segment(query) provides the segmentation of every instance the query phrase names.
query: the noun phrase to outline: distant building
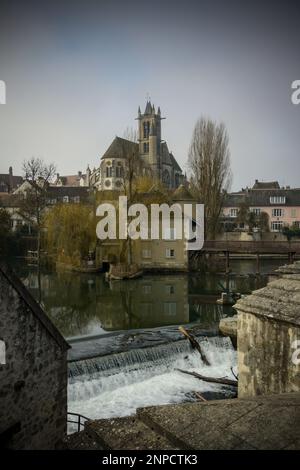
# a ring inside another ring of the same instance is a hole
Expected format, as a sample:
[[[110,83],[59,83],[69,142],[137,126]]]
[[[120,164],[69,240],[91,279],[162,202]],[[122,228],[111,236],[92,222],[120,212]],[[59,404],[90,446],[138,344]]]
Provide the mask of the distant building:
[[[290,188],[289,186],[281,188],[278,182],[260,182],[256,179],[255,183],[251,189],[247,188],[240,191],[228,194],[223,209],[223,215],[224,221],[233,224],[237,221],[239,212],[241,205],[246,204],[252,212],[258,215],[264,212],[268,215],[269,225],[269,229],[273,232],[280,232],[285,227],[293,227],[300,228],[300,188]],[[237,223],[237,226],[241,225]]]
[[[189,257],[186,248],[186,241],[184,237],[180,239],[176,238],[174,223],[174,219],[171,218],[170,226],[167,230],[167,233],[163,233],[161,223],[159,230],[159,239],[151,239],[149,226],[149,240],[138,239],[132,241],[132,255],[134,263],[146,271],[188,271],[189,267]],[[97,262],[104,267],[119,262],[124,254],[122,241],[117,239],[115,240],[106,239],[100,243],[96,250]],[[174,192],[172,196],[172,202],[176,203],[182,206],[185,203],[190,203],[194,200],[185,185],[180,185]]]
[[[86,174],[84,174],[80,171],[75,175],[67,175],[63,176],[58,173],[56,174],[56,178],[54,182],[53,183],[54,186],[58,186],[60,187],[64,186],[71,187],[82,187],[87,186],[87,188],[90,184],[89,178],[90,176],[90,171],[89,167],[87,167]]]
[[[22,184],[23,180],[24,179],[20,176],[14,176],[13,173],[13,169],[10,165],[8,174],[0,174],[0,193],[7,193],[5,194],[11,193],[15,190]]]
[[[46,207],[49,208],[57,204],[82,203],[88,202],[90,189],[85,186],[54,186],[48,185],[45,197],[46,197]],[[13,194],[0,194],[0,207],[1,207],[7,210],[11,217],[12,229],[15,230],[22,226],[28,225],[27,221],[23,219],[20,213],[20,207],[22,198],[26,197],[26,191],[30,190],[32,184],[26,179],[14,192]]]
[[[113,141],[102,157],[99,168],[91,172],[90,179],[90,184],[96,187],[100,190],[120,190],[123,186],[123,179],[128,157],[128,153],[133,152],[139,156],[140,162],[136,169],[136,173],[142,175],[147,174],[163,182],[166,187],[170,189],[175,189],[183,182],[184,178],[182,171],[173,154],[169,150],[166,142],[161,139],[161,122],[162,118],[159,106],[157,112],[151,102],[147,101],[146,107],[143,115],[139,107],[138,112],[138,141],[136,142],[117,137]]]

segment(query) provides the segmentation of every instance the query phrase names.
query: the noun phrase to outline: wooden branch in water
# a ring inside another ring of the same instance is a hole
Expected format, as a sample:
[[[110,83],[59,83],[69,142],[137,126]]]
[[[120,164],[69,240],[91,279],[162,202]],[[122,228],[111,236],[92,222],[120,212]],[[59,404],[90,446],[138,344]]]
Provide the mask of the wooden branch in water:
[[[181,369],[174,369],[186,374],[187,374],[195,377],[199,379],[207,382],[216,383],[220,384],[233,386],[237,387],[238,386],[238,382],[237,381],[224,378],[217,378],[204,376],[195,372],[185,371]]]
[[[210,365],[210,364],[199,343],[198,342],[191,333],[190,333],[182,326],[180,326],[179,329],[180,332],[189,340],[191,345],[193,349],[197,349],[201,356],[201,358],[205,365]]]
[[[207,402],[207,401],[200,393],[195,391],[194,393],[196,397],[200,399],[202,401]]]
[[[238,376],[234,373],[233,369],[231,366],[231,371],[236,380],[238,380]]]

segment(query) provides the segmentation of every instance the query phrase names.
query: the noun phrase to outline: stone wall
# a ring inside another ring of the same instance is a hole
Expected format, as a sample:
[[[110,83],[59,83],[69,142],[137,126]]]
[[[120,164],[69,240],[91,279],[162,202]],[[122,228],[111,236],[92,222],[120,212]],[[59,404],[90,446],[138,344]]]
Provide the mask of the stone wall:
[[[0,438],[2,446],[15,449],[52,449],[57,447],[66,433],[67,419],[67,353],[68,345],[19,280],[6,268],[0,268],[0,339],[5,342],[6,364],[0,364]]]
[[[237,345],[238,349],[238,368],[239,374],[238,397],[242,398],[266,394],[273,394],[300,391],[300,365],[297,360],[297,340],[300,348],[300,262],[279,269],[280,278],[268,283],[265,288],[255,291],[249,296],[238,301],[235,307],[238,311]]]

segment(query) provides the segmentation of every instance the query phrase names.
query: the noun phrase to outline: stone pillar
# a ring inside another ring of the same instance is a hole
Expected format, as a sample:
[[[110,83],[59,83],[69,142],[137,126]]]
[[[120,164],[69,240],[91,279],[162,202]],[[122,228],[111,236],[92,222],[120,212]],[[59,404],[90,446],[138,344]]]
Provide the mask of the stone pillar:
[[[237,340],[239,381],[238,390],[239,398],[251,397],[264,394],[273,394],[300,391],[300,261],[283,267],[278,270],[281,277],[269,283],[265,288],[255,291],[250,295],[239,300],[235,306],[238,313]]]

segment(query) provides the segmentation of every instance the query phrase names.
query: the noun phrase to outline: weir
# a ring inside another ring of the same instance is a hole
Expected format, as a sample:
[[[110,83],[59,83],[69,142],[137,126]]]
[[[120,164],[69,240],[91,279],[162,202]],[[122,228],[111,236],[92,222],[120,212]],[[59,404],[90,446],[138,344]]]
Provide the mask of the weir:
[[[184,339],[179,341],[152,347],[135,349],[115,354],[108,355],[77,361],[70,362],[68,368],[69,382],[73,379],[80,379],[79,376],[88,376],[91,378],[96,375],[111,375],[118,372],[122,369],[131,370],[143,368],[152,368],[159,365],[168,365],[173,362],[175,357],[184,353],[190,354],[192,350],[188,341]],[[216,354],[217,349],[232,349],[231,341],[227,338],[217,336],[208,338],[202,336],[196,338],[208,356],[212,354]],[[195,356],[199,358],[198,351]],[[82,378],[84,381],[87,377]]]
[[[206,375],[217,377],[226,376],[233,378],[230,368],[236,366],[236,353],[229,338],[216,336],[207,338],[197,337],[211,365],[206,367],[202,362],[198,351],[192,350],[190,344],[187,340],[183,340],[153,347],[132,350],[112,355],[97,357],[69,363],[69,411],[81,413],[91,418],[106,418],[114,416],[126,416],[134,413],[137,407],[186,401],[188,394],[196,390],[216,391],[223,387],[205,383],[181,373],[175,369],[181,369],[200,372]]]

